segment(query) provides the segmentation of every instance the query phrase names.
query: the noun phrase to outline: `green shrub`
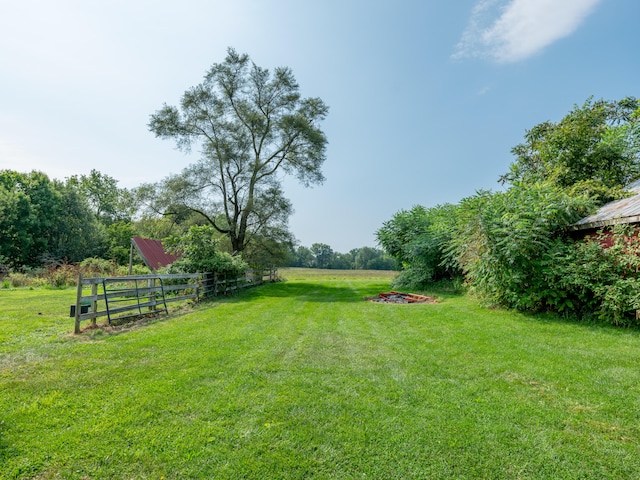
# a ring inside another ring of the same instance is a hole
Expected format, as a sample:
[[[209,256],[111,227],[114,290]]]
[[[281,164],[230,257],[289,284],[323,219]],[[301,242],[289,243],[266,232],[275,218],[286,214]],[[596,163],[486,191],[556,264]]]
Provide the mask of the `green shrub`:
[[[131,275],[150,275],[150,270],[146,265],[140,264],[133,264],[131,270]],[[129,275],[129,265],[118,265],[120,266],[115,266],[115,270],[110,275],[117,276],[125,276]]]
[[[167,249],[173,253],[178,253],[182,256],[169,267],[170,273],[214,273],[228,277],[237,277],[246,271],[248,267],[240,255],[231,255],[218,249],[220,239],[216,237],[216,231],[211,226],[192,226],[186,234],[178,237],[171,237],[165,243]]]
[[[640,268],[640,240],[635,233],[624,227],[618,227],[609,233],[600,233],[593,237],[577,242],[564,258],[553,266],[556,290],[562,289],[572,304],[572,311],[583,317],[594,316],[611,324],[623,326],[640,325],[637,314],[640,309],[640,279],[638,275]]]
[[[80,270],[78,266],[69,264],[65,264],[61,265],[49,265],[42,276],[47,282],[48,286],[58,288],[77,285],[78,276]]]
[[[394,285],[398,287],[423,287],[432,282],[442,279],[451,279],[460,273],[455,264],[445,262],[445,250],[450,240],[455,222],[457,207],[447,204],[427,209],[421,206],[415,206],[409,211],[403,210],[395,214],[393,218],[385,223],[376,233],[377,240],[386,252],[402,266],[403,270],[395,280]]]
[[[559,293],[551,281],[557,277],[553,266],[569,254],[571,241],[565,238],[564,231],[568,225],[585,215],[593,206],[587,197],[573,197],[554,185],[547,183],[529,185],[523,185],[498,193],[483,192],[462,201],[458,211],[456,231],[451,240],[448,251],[449,261],[456,262],[464,273],[467,284],[489,303],[530,311],[536,311],[552,309],[562,310],[566,299],[556,297]]]
[[[114,261],[95,257],[90,257],[80,262],[79,267],[84,277],[95,276],[109,276],[115,273],[117,266]]]

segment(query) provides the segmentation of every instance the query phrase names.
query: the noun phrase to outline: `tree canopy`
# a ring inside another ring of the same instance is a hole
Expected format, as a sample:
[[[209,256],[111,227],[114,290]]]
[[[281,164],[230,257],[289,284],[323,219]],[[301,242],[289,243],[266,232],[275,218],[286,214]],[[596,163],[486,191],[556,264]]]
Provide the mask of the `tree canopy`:
[[[87,200],[72,182],[63,182],[52,180],[42,172],[21,173],[3,169],[0,173],[0,264],[5,264],[11,267],[35,267],[47,262],[64,260],[79,261],[89,256],[104,253],[106,243],[104,229],[91,213]]]
[[[169,268],[169,272],[190,273],[204,272],[220,274],[235,277],[244,272],[248,265],[238,256],[232,256],[228,253],[220,251],[218,247],[219,240],[213,227],[207,225],[197,226],[191,226],[186,234],[167,238],[164,243],[168,251],[181,256]]]
[[[148,127],[157,137],[173,140],[179,149],[189,153],[196,146],[200,152],[200,159],[178,174],[170,176],[158,185],[143,187],[144,196],[158,213],[170,214],[179,207],[185,207],[200,214],[219,232],[227,236],[234,251],[241,252],[257,237],[270,238],[286,235],[288,218],[292,211],[291,203],[284,197],[281,182],[282,174],[293,175],[306,186],[324,181],[321,168],[324,161],[327,139],[318,124],[327,116],[328,108],[320,98],[301,98],[298,85],[290,68],[280,67],[271,72],[254,64],[247,54],[239,54],[230,47],[225,60],[212,66],[206,74],[203,82],[184,92],[179,106],[165,105],[151,116]]]
[[[640,176],[640,113],[638,101],[633,96],[618,101],[594,100],[590,98],[581,106],[576,106],[557,123],[548,121],[537,125],[525,133],[525,141],[512,149],[515,159],[507,173],[501,177],[500,182],[509,184],[542,182],[549,181],[563,188],[572,188],[577,192],[588,192],[598,196],[602,203],[619,196],[621,188]]]

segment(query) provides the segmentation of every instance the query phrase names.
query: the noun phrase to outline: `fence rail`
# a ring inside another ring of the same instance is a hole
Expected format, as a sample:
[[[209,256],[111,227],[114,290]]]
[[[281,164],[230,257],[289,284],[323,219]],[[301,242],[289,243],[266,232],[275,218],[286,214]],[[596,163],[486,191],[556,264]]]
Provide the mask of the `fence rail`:
[[[202,297],[214,296],[233,293],[239,289],[261,284],[267,281],[275,281],[277,277],[277,270],[272,270],[248,271],[242,276],[230,279],[220,279],[214,273],[148,275],[134,276],[84,278],[79,274],[77,288],[76,303],[70,307],[70,316],[75,318],[75,333],[80,333],[81,322],[89,319],[95,327],[98,318],[107,316],[109,326],[115,321],[164,312],[168,314],[168,303],[193,299],[198,302]],[[91,289],[91,294],[83,294],[86,287]]]

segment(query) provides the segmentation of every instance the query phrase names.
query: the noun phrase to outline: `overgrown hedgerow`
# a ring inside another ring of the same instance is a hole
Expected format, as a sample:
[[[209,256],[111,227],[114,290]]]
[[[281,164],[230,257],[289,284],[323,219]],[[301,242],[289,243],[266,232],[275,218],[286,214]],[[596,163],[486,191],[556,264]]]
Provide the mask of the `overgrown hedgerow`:
[[[402,212],[385,224],[383,235],[379,234],[379,238],[399,239],[395,256],[403,260],[405,269],[396,282],[396,286],[423,286],[436,280],[434,264],[442,271],[458,272],[469,292],[481,298],[488,304],[532,312],[549,311],[582,319],[593,318],[620,326],[640,325],[635,313],[640,309],[640,240],[623,229],[577,241],[568,236],[567,227],[596,208],[592,197],[584,195],[570,195],[567,190],[548,183],[537,183],[532,185],[523,185],[498,193],[482,192],[463,200],[449,212],[447,235],[436,236],[433,232],[435,214],[427,209],[414,208],[411,212]]]
[[[524,142],[511,149],[516,159],[499,181],[510,186],[507,190],[496,193],[481,191],[453,206],[448,206],[444,218],[440,207],[429,209],[415,207],[409,212],[401,211],[378,231],[378,239],[387,252],[402,262],[405,271],[399,279],[422,284],[434,281],[438,271],[458,272],[468,288],[489,303],[525,311],[552,311],[582,318],[595,317],[617,325],[640,325],[636,312],[640,312],[640,249],[637,238],[629,232],[614,231],[605,239],[601,236],[575,242],[568,234],[568,227],[606,202],[626,196],[625,186],[640,177],[640,102],[632,96],[619,101],[587,100],[583,106],[577,106],[558,122],[544,122],[527,131]]]
[[[496,193],[482,192],[461,202],[459,206],[455,231],[447,248],[448,261],[456,263],[464,275],[467,285],[489,303],[530,311],[546,310],[559,302],[548,298],[555,287],[548,282],[552,273],[548,270],[557,262],[558,255],[564,255],[566,240],[563,236],[565,227],[587,213],[592,206],[588,197],[571,197],[562,190],[548,183],[530,184]]]

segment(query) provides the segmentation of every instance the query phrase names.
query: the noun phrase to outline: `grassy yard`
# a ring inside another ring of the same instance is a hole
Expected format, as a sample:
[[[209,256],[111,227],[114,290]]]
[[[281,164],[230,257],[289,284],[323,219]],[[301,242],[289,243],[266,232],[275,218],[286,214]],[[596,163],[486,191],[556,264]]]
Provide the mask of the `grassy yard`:
[[[287,281],[251,289],[236,296],[195,307],[192,311],[121,330],[97,329],[73,337],[73,320],[66,316],[76,290],[0,290],[0,478],[75,479],[419,479],[484,478],[491,479],[603,479],[640,478],[640,332],[566,322],[551,316],[531,316],[479,307],[471,298],[444,294],[436,304],[388,305],[365,302],[363,298],[389,289],[389,276],[382,273],[285,270]]]

